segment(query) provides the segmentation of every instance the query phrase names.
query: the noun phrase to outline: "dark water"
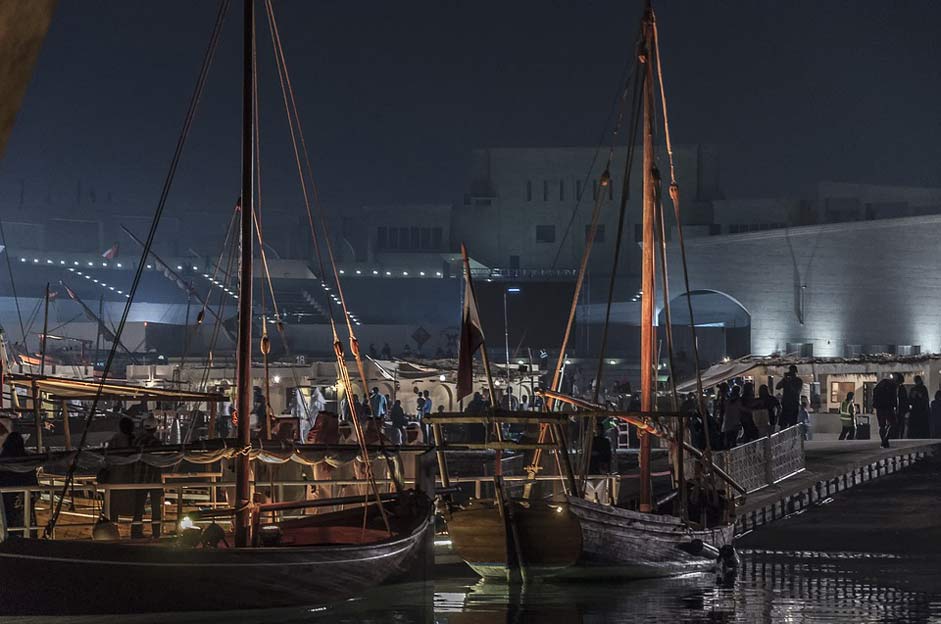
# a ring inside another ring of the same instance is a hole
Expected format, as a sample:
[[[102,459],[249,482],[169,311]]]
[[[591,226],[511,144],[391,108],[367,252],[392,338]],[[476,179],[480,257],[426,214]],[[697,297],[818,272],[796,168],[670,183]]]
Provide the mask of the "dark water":
[[[382,587],[362,597],[335,605],[252,612],[170,614],[155,616],[9,619],[18,622],[157,623],[206,624],[227,622],[285,624],[304,623],[361,624],[422,624],[435,622],[449,624],[538,622],[566,624],[643,622],[668,624],[687,623],[830,622],[843,624],[941,622],[941,584],[919,582],[921,574],[938,574],[935,558],[868,556],[850,553],[800,553],[782,554],[745,552],[741,577],[731,586],[719,586],[712,575],[702,574],[663,580],[605,584],[591,583],[534,585],[523,590],[502,585],[484,584],[470,577],[441,580],[428,587],[419,584]]]

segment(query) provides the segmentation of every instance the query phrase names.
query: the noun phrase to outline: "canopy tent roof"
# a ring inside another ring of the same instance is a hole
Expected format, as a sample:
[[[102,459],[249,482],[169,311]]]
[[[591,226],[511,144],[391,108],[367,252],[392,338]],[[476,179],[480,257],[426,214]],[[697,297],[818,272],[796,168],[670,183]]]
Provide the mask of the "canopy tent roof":
[[[882,367],[925,365],[927,362],[941,359],[941,354],[925,353],[916,355],[864,354],[852,357],[806,357],[773,355],[769,356],[748,355],[731,361],[714,364],[702,372],[702,383],[705,390],[722,382],[746,375],[750,370],[762,367],[766,369],[782,369],[791,365],[802,367],[812,366],[818,373],[874,371]],[[693,378],[677,384],[677,392],[696,392],[696,380]]]
[[[101,398],[107,400],[153,400],[218,403],[228,400],[223,394],[207,393],[141,386],[112,382],[102,384],[95,380],[82,380],[35,375],[13,374],[7,378],[8,383],[16,387],[31,388],[35,384],[41,392],[45,392],[57,398],[67,399],[90,400],[94,399],[101,385]]]
[[[752,361],[733,360],[729,362],[719,363],[711,366],[702,373],[702,388],[707,389],[734,378],[739,377],[745,374],[749,371],[761,365],[761,363]],[[681,393],[695,392],[697,387],[696,379],[694,378],[677,384],[677,391]]]

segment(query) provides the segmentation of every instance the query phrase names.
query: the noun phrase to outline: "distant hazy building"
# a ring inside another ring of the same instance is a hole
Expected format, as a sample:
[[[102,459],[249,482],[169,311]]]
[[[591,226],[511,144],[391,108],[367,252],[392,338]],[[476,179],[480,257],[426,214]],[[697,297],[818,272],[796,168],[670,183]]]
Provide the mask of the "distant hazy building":
[[[605,189],[598,184],[606,164],[608,148],[574,147],[547,148],[497,148],[476,150],[473,154],[471,171],[462,206],[455,210],[453,240],[467,243],[472,256],[487,266],[510,270],[567,269],[577,267],[583,252],[595,202],[601,200],[601,216],[591,260],[591,269],[609,273],[615,240],[627,148],[616,148],[610,170],[612,183]],[[711,149],[700,146],[676,147],[675,155],[687,221],[693,225],[711,223],[710,201],[720,197],[718,158]],[[638,154],[633,168],[624,236],[632,243],[639,238],[641,183]],[[634,245],[625,250],[623,270],[629,274],[635,271],[639,257]],[[664,157],[662,166],[667,185],[669,175]]]

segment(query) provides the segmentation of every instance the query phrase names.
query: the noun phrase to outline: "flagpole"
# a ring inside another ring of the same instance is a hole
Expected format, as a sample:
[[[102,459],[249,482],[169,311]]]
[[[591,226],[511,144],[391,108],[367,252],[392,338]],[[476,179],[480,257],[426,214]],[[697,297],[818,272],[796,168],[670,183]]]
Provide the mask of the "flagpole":
[[[495,413],[497,399],[487,351],[486,343],[481,327],[481,345],[480,352],[490,394],[490,407],[491,415]],[[466,246],[462,243],[461,250],[467,284],[472,296],[474,306],[476,307],[477,298],[475,293],[471,276],[470,266]],[[495,454],[494,472],[496,476],[502,476],[502,450],[498,449]],[[498,442],[503,442],[503,433],[500,424],[494,420],[494,431]]]
[[[496,395],[490,365],[489,358],[487,353],[485,339],[483,345],[480,351],[483,365],[487,381],[491,399],[491,407],[495,407]],[[466,247],[463,243],[461,247],[462,258],[465,272],[465,277],[474,296],[475,305],[477,300],[472,281],[469,260]]]

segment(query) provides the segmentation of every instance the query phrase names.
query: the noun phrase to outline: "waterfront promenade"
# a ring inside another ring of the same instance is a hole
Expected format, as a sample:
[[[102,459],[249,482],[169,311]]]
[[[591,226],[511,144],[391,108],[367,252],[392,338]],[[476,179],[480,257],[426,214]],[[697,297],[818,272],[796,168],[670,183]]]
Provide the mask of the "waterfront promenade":
[[[941,440],[893,440],[890,449],[881,448],[878,440],[856,440],[852,441],[826,440],[804,442],[805,470],[749,495],[738,513],[737,526],[738,532],[745,532],[799,511],[854,486],[898,471],[937,452],[941,445]]]

